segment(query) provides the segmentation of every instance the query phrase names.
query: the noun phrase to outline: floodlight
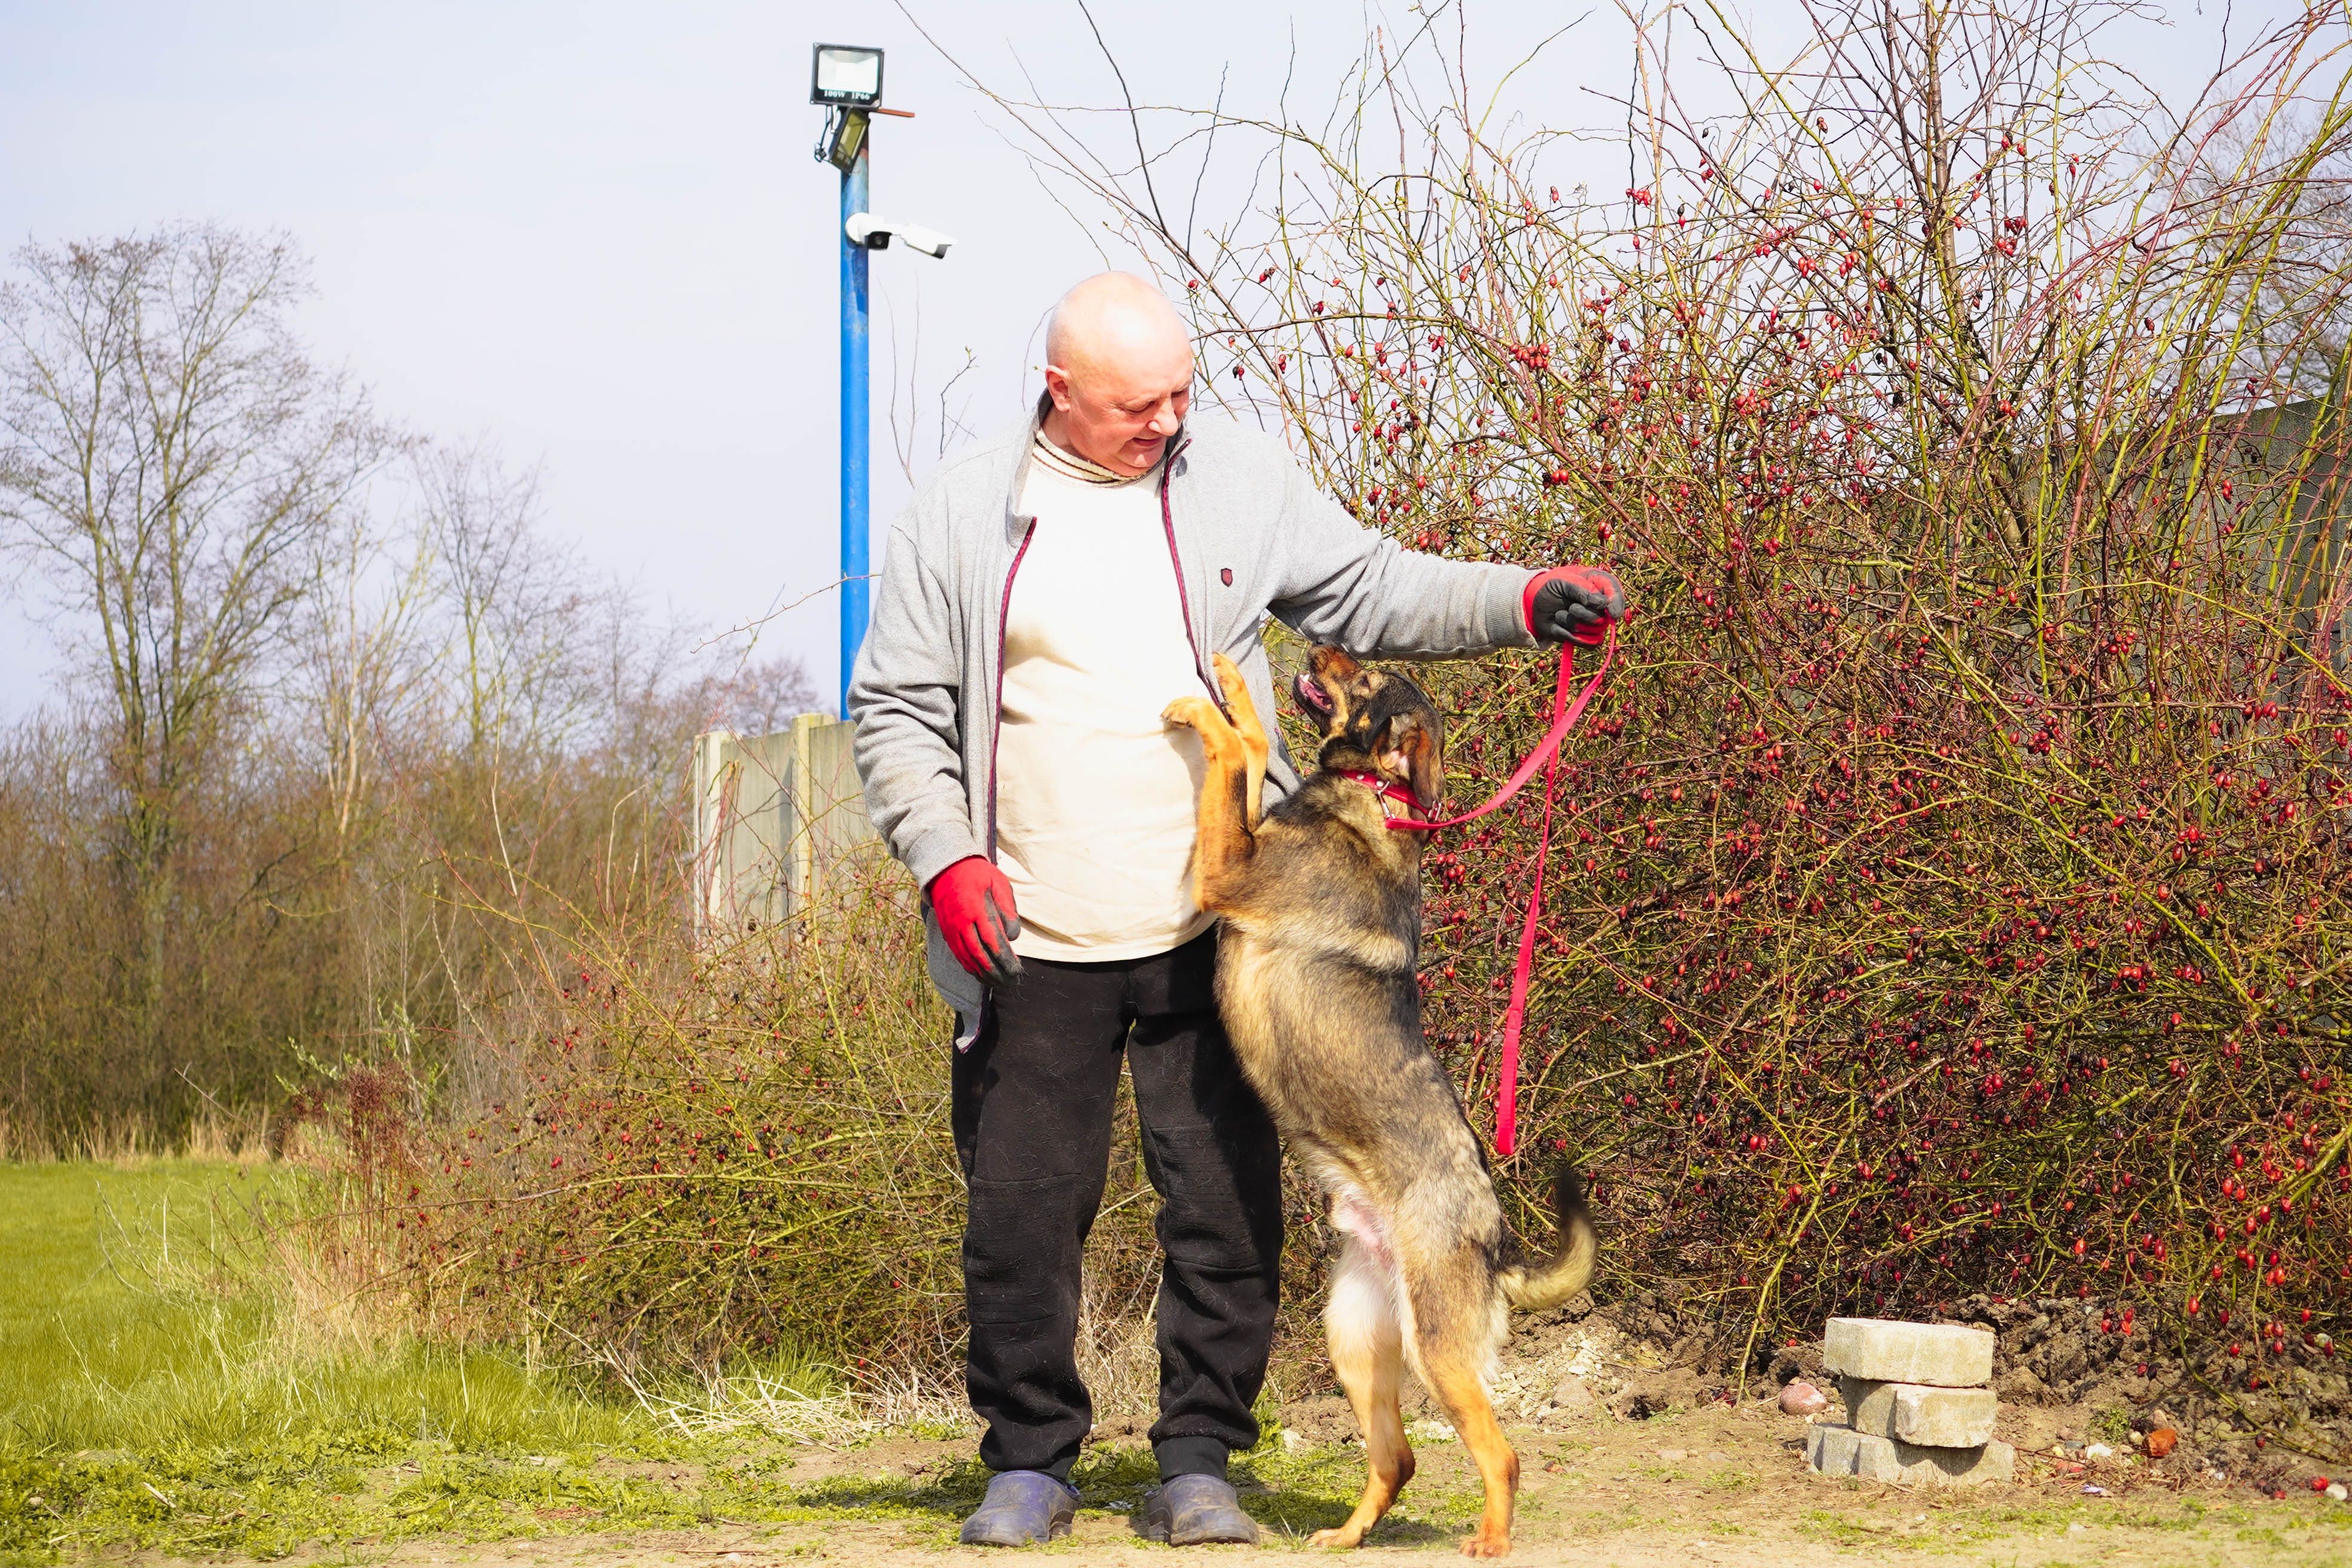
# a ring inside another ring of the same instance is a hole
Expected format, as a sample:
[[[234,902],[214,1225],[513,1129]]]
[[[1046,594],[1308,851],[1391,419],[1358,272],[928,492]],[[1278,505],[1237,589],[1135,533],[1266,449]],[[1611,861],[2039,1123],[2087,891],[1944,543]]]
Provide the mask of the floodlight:
[[[818,158],[845,172],[849,171],[865,147],[870,117],[866,111],[845,108],[829,110],[826,129],[821,136],[816,151]]]
[[[859,109],[869,108],[879,101],[882,92],[884,52],[879,48],[821,44],[814,46],[811,100],[813,103]]]

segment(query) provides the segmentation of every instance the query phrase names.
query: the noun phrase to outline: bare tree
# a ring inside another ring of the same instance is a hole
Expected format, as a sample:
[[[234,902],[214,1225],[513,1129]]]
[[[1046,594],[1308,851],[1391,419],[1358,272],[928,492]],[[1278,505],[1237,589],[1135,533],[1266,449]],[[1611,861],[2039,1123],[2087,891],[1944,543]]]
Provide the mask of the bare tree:
[[[2184,185],[2190,197],[2215,209],[2209,244],[2216,254],[2211,265],[2227,271],[2226,320],[2240,336],[2233,368],[2248,406],[2340,395],[2352,344],[2352,310],[2343,297],[2339,281],[2352,264],[2352,150],[2344,132],[2342,113],[2305,101],[2256,101],[2235,108],[2209,139],[2189,151],[2196,162]],[[2265,254],[2231,258],[2231,249],[2246,246],[2251,236],[2265,244]]]
[[[619,910],[665,910],[686,737],[712,721],[771,729],[817,700],[804,670],[789,659],[751,664],[687,626],[649,615],[625,584],[592,567],[543,514],[538,475],[486,447],[397,437],[374,419],[360,389],[314,363],[292,331],[307,287],[302,260],[285,240],[189,225],[108,242],[26,247],[0,289],[0,544],[73,657],[70,699],[0,734],[0,1121],[70,1141],[129,1117],[166,1137],[203,1103],[247,1110],[336,1063],[398,1058],[426,1075],[448,1032],[519,983],[541,936]]]
[[[312,573],[320,590],[309,601],[293,706],[301,713],[304,738],[318,750],[311,765],[324,779],[335,839],[347,844],[357,829],[387,731],[413,734],[430,712],[427,672],[431,561],[427,547],[413,531],[386,532],[366,510],[356,509],[318,542]]]
[[[308,291],[306,264],[288,240],[193,223],[110,240],[24,247],[16,258],[22,280],[0,289],[0,538],[35,571],[107,701],[117,862],[138,926],[143,1016],[154,1019],[186,808],[259,668],[313,583],[314,544],[391,445],[361,390],[309,360],[289,329],[292,310]]]
[[[699,700],[698,720],[707,726],[730,728],[743,733],[761,734],[783,729],[799,716],[823,710],[824,702],[803,662],[795,656],[779,655],[761,659],[748,659],[731,674],[708,678],[693,696]]]
[[[591,579],[574,553],[548,538],[541,525],[540,478],[535,470],[511,471],[493,447],[478,444],[432,447],[420,453],[414,471],[436,594],[447,620],[444,668],[457,689],[449,695],[462,752],[473,763],[494,766],[502,754],[562,745],[587,715],[595,694],[594,647],[606,592]]]

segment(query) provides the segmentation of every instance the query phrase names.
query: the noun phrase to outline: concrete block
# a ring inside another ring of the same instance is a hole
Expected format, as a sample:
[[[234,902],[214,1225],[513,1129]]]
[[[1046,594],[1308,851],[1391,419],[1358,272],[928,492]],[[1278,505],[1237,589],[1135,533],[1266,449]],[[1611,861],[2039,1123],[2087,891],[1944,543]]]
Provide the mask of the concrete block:
[[[1916,1384],[1879,1382],[1849,1377],[1841,1380],[1841,1391],[1847,1408],[1847,1425],[1855,1430],[1924,1447],[1969,1447],[1982,1445],[1991,1437],[1999,1400],[1991,1389],[1939,1387]]]
[[[1818,1473],[1906,1485],[1954,1486],[2011,1481],[2015,1475],[2015,1450],[2011,1445],[1996,1440],[1976,1447],[1955,1448],[1920,1447],[1842,1426],[1817,1425],[1808,1429],[1808,1465]]]
[[[1958,1326],[1922,1324],[1876,1319],[1834,1318],[1828,1321],[1823,1339],[1823,1365],[1832,1374],[1871,1381],[1916,1384],[1948,1387],[1976,1387],[1990,1379],[1995,1337],[1990,1331]]]

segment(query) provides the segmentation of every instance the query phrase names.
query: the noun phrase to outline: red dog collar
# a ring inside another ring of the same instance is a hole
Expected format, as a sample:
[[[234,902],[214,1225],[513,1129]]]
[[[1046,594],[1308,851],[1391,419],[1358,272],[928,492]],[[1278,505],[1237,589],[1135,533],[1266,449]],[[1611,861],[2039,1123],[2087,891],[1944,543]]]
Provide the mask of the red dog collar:
[[[1370,788],[1380,799],[1384,818],[1393,819],[1400,816],[1417,816],[1427,810],[1415,793],[1405,786],[1383,779],[1375,773],[1355,770],[1334,769],[1336,774]],[[1390,808],[1392,802],[1405,808],[1402,814]]]

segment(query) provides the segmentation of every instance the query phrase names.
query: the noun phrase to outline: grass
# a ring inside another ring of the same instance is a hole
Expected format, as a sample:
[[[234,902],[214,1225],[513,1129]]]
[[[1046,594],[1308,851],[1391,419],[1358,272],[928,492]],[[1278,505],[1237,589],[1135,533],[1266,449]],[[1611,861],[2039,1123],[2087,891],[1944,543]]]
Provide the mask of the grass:
[[[83,1163],[14,1165],[0,1169],[0,1426],[15,1438],[46,1446],[108,1447],[125,1436],[126,1394],[157,1377],[173,1381],[191,1366],[196,1338],[193,1315],[135,1291],[110,1254],[109,1221],[119,1231],[121,1212],[155,1216],[160,1234],[167,1234],[170,1205],[177,1199],[184,1236],[191,1206],[203,1224],[214,1200],[248,1180],[244,1168],[209,1168],[173,1163],[121,1171]],[[231,1325],[227,1331],[239,1341],[247,1337],[247,1325]]]
[[[258,1215],[306,1177],[279,1168],[194,1161],[0,1166],[0,1568],[145,1551],[278,1558],[314,1545],[349,1548],[425,1536],[488,1540],[738,1525],[892,1521],[908,1544],[947,1546],[989,1479],[974,1459],[936,1458],[919,1474],[812,1476],[789,1428],[812,1418],[803,1407],[846,1404],[786,1363],[631,1401],[489,1351],[454,1352],[395,1335],[369,1338],[271,1240]],[[2263,1531],[2265,1521],[2242,1509],[2146,1499],[2121,1509],[2064,1504],[1938,1507],[1932,1530],[1810,1509],[1800,1533],[1868,1555],[2060,1535],[2077,1519],[2109,1531]],[[1235,1461],[1234,1478],[1271,1545],[1293,1545],[1345,1518],[1362,1483],[1361,1453],[1331,1446],[1286,1447],[1269,1404],[1262,1446]],[[1425,1472],[1372,1537],[1375,1545],[1444,1545],[1472,1525],[1480,1503],[1474,1477]],[[1090,1514],[1130,1518],[1157,1476],[1148,1448],[1089,1448],[1076,1472]],[[1755,1482],[1745,1469],[1662,1472],[1724,1506]],[[951,1438],[918,1420],[877,1422],[869,1411],[863,1428],[824,1427],[823,1445],[851,1447],[879,1430]],[[1529,1497],[1529,1514],[1577,1515],[1591,1508],[1579,1469],[1561,1489]],[[1597,1537],[1651,1528],[1631,1501],[1590,1513],[1577,1531]],[[928,1408],[913,1391],[888,1408],[911,1416]],[[1746,1528],[1719,1517],[1703,1527],[1720,1536]],[[1565,1438],[1559,1455],[1589,1453],[1591,1443]]]
[[[270,1272],[258,1211],[303,1176],[270,1167],[160,1161],[122,1168],[78,1163],[0,1166],[0,1430],[13,1447],[44,1452],[144,1452],[174,1447],[293,1446],[365,1434],[372,1449],[397,1441],[446,1441],[461,1448],[520,1446],[562,1449],[629,1439],[631,1413],[578,1394],[499,1354],[373,1342],[320,1329],[319,1315],[294,1311],[284,1272]]]
[[[915,1476],[799,1478],[781,1422],[825,1400],[803,1367],[782,1365],[626,1401],[488,1351],[462,1352],[352,1330],[351,1316],[273,1242],[263,1215],[307,1177],[278,1167],[156,1160],[139,1163],[0,1164],[0,1568],[131,1550],[277,1558],[310,1545],[345,1546],[427,1536],[486,1539],[750,1523],[895,1520],[917,1541],[946,1545],[985,1487],[987,1472],[969,1459]],[[1235,1463],[1246,1506],[1277,1542],[1344,1520],[1362,1481],[1359,1458],[1333,1448],[1286,1451],[1269,1409],[1265,1443]],[[1089,1449],[1076,1475],[1092,1509],[1130,1517],[1157,1475],[1148,1448]],[[1475,1490],[1421,1485],[1374,1539],[1423,1543],[1451,1540],[1476,1515]]]
[[[698,1506],[669,1487],[589,1474],[592,1462],[617,1452],[657,1457],[711,1448],[665,1432],[637,1407],[602,1398],[503,1354],[369,1339],[334,1328],[333,1303],[298,1301],[299,1277],[274,1264],[260,1213],[305,1176],[278,1167],[155,1160],[119,1166],[81,1163],[0,1164],[0,1563],[51,1562],[64,1552],[120,1544],[278,1555],[307,1540],[344,1541],[450,1531],[527,1531],[575,1515],[690,1523]]]

